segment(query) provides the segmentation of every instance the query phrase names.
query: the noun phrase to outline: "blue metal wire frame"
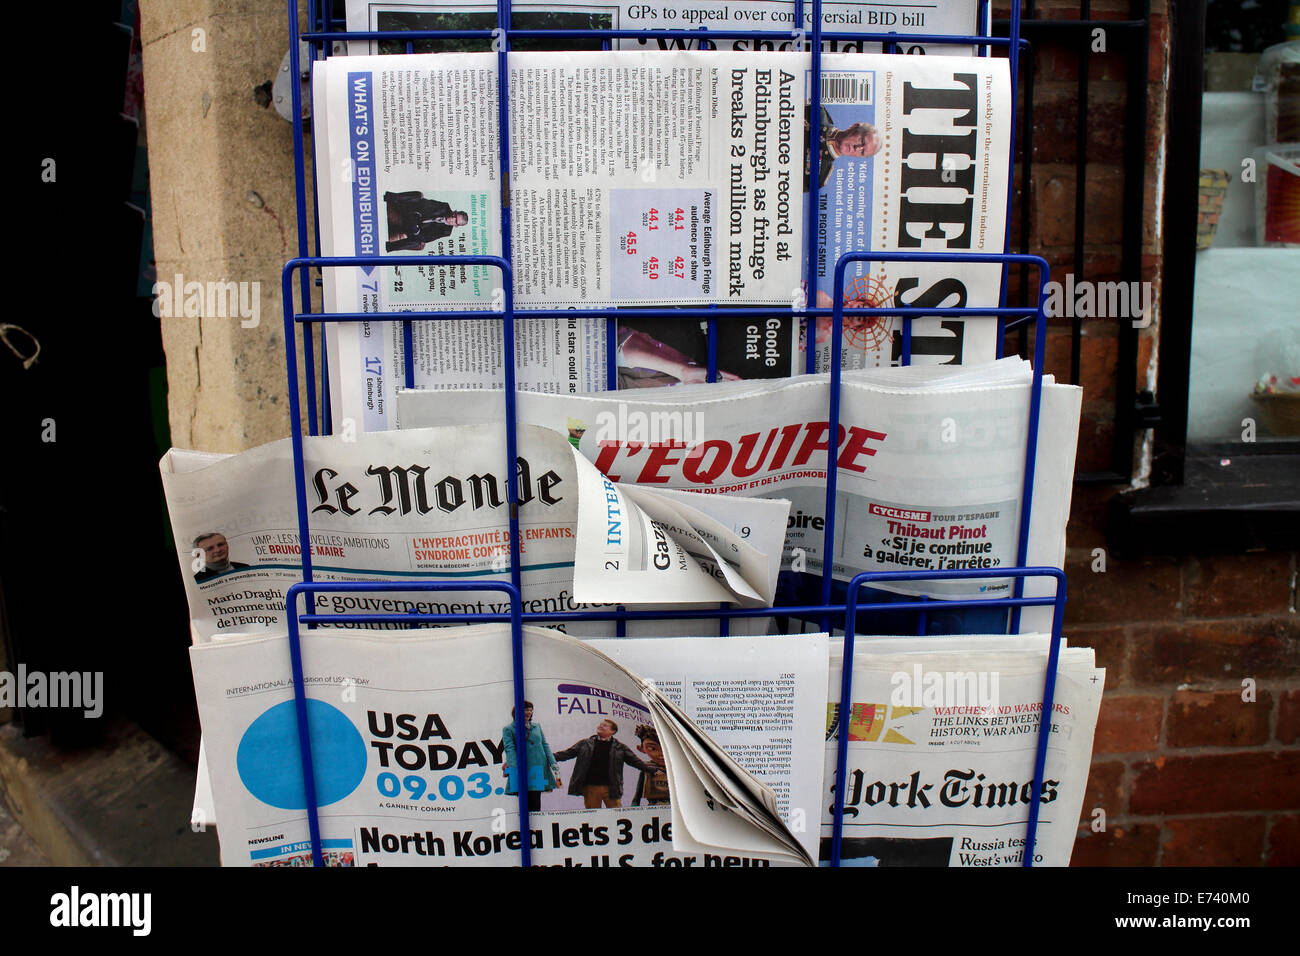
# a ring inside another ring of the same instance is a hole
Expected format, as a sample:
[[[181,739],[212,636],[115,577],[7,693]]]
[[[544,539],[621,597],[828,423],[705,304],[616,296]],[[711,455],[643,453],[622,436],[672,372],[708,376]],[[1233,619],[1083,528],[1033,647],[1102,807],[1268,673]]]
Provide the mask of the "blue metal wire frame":
[[[622,608],[550,614],[522,613],[517,485],[507,481],[511,546],[510,583],[380,582],[313,582],[310,549],[302,549],[303,582],[290,588],[287,603],[299,736],[315,865],[322,865],[309,729],[302,669],[300,627],[334,622],[332,616],[297,612],[298,596],[330,591],[437,590],[499,590],[511,596],[510,613],[454,615],[349,615],[350,623],[445,624],[455,622],[508,622],[511,626],[517,739],[522,739],[523,703],[522,624],[573,621],[614,621],[621,637],[629,620],[708,620],[718,622],[722,635],[733,618],[787,617],[818,621],[824,629],[842,625],[847,636],[841,701],[850,703],[852,660],[857,611],[926,610],[928,601],[860,605],[860,587],[873,582],[1000,577],[1014,578],[1015,595],[1002,599],[943,601],[944,607],[1005,607],[1011,611],[1010,631],[1018,630],[1020,607],[1055,605],[1053,636],[1059,639],[1065,594],[1064,575],[1055,568],[1025,568],[1040,402],[1045,320],[1043,306],[1049,266],[1040,256],[887,252],[846,253],[836,264],[833,309],[793,308],[788,312],[806,324],[825,314],[832,317],[832,355],[839,355],[845,315],[902,317],[902,363],[911,364],[911,321],[916,317],[997,317],[1000,349],[1004,327],[1033,319],[1038,322],[1016,566],[993,571],[877,572],[858,574],[849,585],[847,604],[830,602],[837,469],[829,452],[821,604],[745,609],[628,611]],[[322,401],[317,401],[314,325],[337,321],[393,321],[402,324],[406,385],[413,388],[412,326],[417,321],[501,318],[504,355],[507,475],[513,471],[517,443],[514,320],[511,234],[508,57],[512,38],[555,39],[599,35],[605,38],[679,37],[709,44],[709,38],[795,39],[795,49],[804,49],[805,31],[627,30],[511,30],[509,0],[498,0],[496,30],[335,32],[326,1],[310,15],[312,32],[299,34],[296,2],[289,0],[290,66],[296,80],[300,72],[298,40],[310,41],[313,59],[331,55],[331,43],[342,40],[405,40],[431,39],[491,39],[498,54],[502,256],[438,256],[310,257],[306,224],[305,152],[299,82],[292,82],[299,254],[283,271],[284,333],[300,540],[309,540],[295,329],[303,325],[308,433],[318,434],[319,415],[328,413],[324,339],[321,335]],[[309,269],[452,264],[489,266],[501,270],[505,299],[503,312],[477,310],[389,313],[315,313],[311,311]],[[842,293],[847,265],[864,260],[993,263],[1003,266],[999,307],[932,308],[900,307],[844,309]],[[906,35],[908,42],[974,46],[980,56],[1006,46],[1010,62],[1012,114],[1010,150],[1014,156],[1017,55],[1028,43],[1020,37],[1019,4],[1012,5],[1008,37],[989,35],[987,0],[979,0],[978,35]],[[821,44],[823,40],[881,42],[888,53],[897,51],[900,34],[822,32],[821,0],[813,0],[810,32],[812,115],[820,108]],[[753,308],[708,307],[637,310],[640,315],[707,320],[709,336],[709,380],[717,376],[716,321],[755,314]],[[1037,308],[1006,306],[1006,276],[1012,263],[1037,264],[1040,275]],[[519,310],[525,317],[606,317],[610,389],[617,388],[614,325],[617,307],[580,310]],[[1042,778],[1059,643],[1052,640],[1034,780]],[[841,369],[832,365],[827,437],[839,431]],[[1055,597],[1023,598],[1023,579],[1050,576],[1057,580]],[[844,794],[837,785],[832,864],[838,867]],[[839,780],[845,771],[847,706],[840,707]],[[811,217],[817,208],[819,150],[811,149]],[[1039,805],[1032,803],[1025,866],[1030,866]],[[816,228],[807,228],[808,275],[816,258]],[[520,786],[521,835],[528,829],[527,791]],[[292,274],[299,271],[301,311],[294,309]],[[532,862],[527,837],[521,843],[523,866]],[[795,20],[803,24],[804,0],[795,0]],[[521,779],[526,779],[526,748],[519,748]],[[815,349],[808,347],[808,370],[812,372]]]
[[[598,36],[617,39],[638,39],[650,37],[711,42],[716,39],[758,39],[792,41],[792,49],[798,52],[799,31],[759,30],[726,30],[710,28],[637,30],[581,28],[569,29],[511,29],[502,34],[482,28],[461,30],[317,32],[301,33],[299,39],[312,43],[347,41],[410,41],[426,39],[467,39],[490,40],[504,35],[524,39],[568,39]],[[810,44],[812,34],[818,32],[825,41],[898,43],[900,39],[916,44],[1007,47],[1024,44],[1024,40],[985,35],[901,34],[894,32],[868,32],[818,31],[815,21],[813,27],[805,32]]]
[[[969,264],[1002,264],[1004,277],[1011,264],[1037,265],[1039,277],[1036,317],[1035,353],[1028,413],[1024,469],[1019,520],[1016,566],[1023,567],[1027,558],[1042,392],[1042,370],[1045,353],[1046,327],[1045,307],[1050,268],[1043,257],[1023,254],[977,254],[882,252],[861,251],[844,253],[835,264],[831,356],[839,356],[843,337],[843,291],[847,266],[859,261],[958,262]],[[831,468],[828,455],[824,548],[826,564],[823,570],[822,603],[830,603],[831,579],[828,572],[834,528],[837,469]],[[827,440],[838,434],[842,370],[838,362],[833,362],[830,371],[830,417]],[[910,364],[910,331],[912,315],[904,316],[903,364]],[[880,307],[854,310],[865,315],[891,315],[900,312],[897,308]],[[1005,311],[968,307],[957,311],[973,316]],[[1016,632],[1019,626],[1020,608],[1012,607],[1010,630]],[[1023,596],[1023,576],[1015,580],[1014,598]]]
[[[838,716],[835,800],[833,811],[831,866],[840,866],[847,763],[848,726],[852,703],[852,665],[855,646],[856,616],[859,610],[871,611],[908,606],[871,604],[860,607],[858,601],[861,588],[874,582],[986,578],[1011,576],[1020,581],[1027,577],[1052,577],[1056,583],[1055,596],[1019,600],[1014,606],[1053,605],[1054,612],[1036,750],[1033,776],[1030,782],[1030,794],[1036,793],[1043,780],[1058,667],[1067,579],[1061,570],[1054,568],[1021,568],[996,571],[971,570],[920,572],[866,572],[858,574],[849,585],[844,634],[844,660]],[[1030,805],[1022,867],[1032,867],[1041,801],[1033,798]],[[979,601],[944,602],[952,606],[979,606]]]
[[[315,595],[323,592],[356,591],[369,592],[392,590],[392,586],[384,582],[330,582],[312,583],[308,581],[292,585],[286,595],[289,642],[294,683],[295,710],[313,861],[315,866],[323,866],[320,837],[319,817],[302,660],[298,598],[305,595],[315,608]],[[500,582],[409,582],[401,586],[408,591],[434,591],[452,589],[459,591],[498,591],[507,594],[511,612],[504,616],[511,622],[511,649],[516,741],[524,741],[524,679],[522,645],[521,598],[517,585]],[[516,774],[521,836],[528,833],[529,816],[527,779],[528,775],[527,746],[516,747]],[[531,866],[531,850],[526,835],[521,844],[522,866]],[[387,621],[402,620],[402,615],[386,615]],[[303,615],[302,622],[320,615]]]
[[[611,30],[579,29],[518,30],[510,28],[510,0],[497,0],[498,28],[491,30],[373,31],[316,31],[298,35],[295,6],[290,0],[291,57],[294,70],[298,63],[298,38],[313,44],[313,51],[328,57],[333,41],[404,40],[408,54],[412,51],[412,41],[423,39],[468,39],[491,40],[498,52],[500,153],[502,176],[502,237],[504,258],[511,262],[510,243],[508,88],[506,61],[512,37],[536,39],[565,39],[598,35],[607,38],[642,38],[651,36],[699,41],[702,47],[710,41],[701,37],[781,40],[802,51],[808,31],[720,30],[704,27],[694,30]],[[1008,48],[1011,108],[1009,155],[1014,156],[1016,140],[1015,118],[1019,53],[1030,45],[1020,34],[1021,14],[1017,3],[1010,11],[1008,37],[990,36],[988,0],[979,0],[976,35],[907,34],[910,43],[974,46],[980,56],[994,47]],[[821,0],[812,0],[810,49],[812,77],[821,79],[821,41],[879,42],[887,53],[898,53],[898,32],[822,32]],[[810,149],[811,182],[806,225],[806,275],[813,276],[817,250],[815,220],[819,191],[820,150]],[[298,87],[295,83],[295,153],[300,217],[307,201],[301,169],[304,152]],[[308,381],[310,434],[317,434],[318,413],[313,373]],[[790,311],[806,326],[824,311],[807,307]],[[902,331],[903,363],[911,361],[911,328],[908,322]],[[820,82],[811,83],[810,116],[820,113]],[[314,372],[310,324],[304,329],[307,369]],[[1003,266],[998,305],[1006,307],[1008,268]],[[1021,320],[998,323],[997,350],[1002,352],[1005,329]],[[794,0],[794,20],[802,25],[805,0]],[[608,388],[618,386],[610,346]],[[715,353],[710,352],[708,381],[717,379]],[[805,371],[814,372],[815,350],[807,349]],[[404,327],[404,343],[409,369],[410,327]],[[914,313],[940,317],[949,313],[933,309]],[[1024,316],[1024,309],[984,314]],[[1014,177],[1009,177],[1007,209],[1014,194]],[[360,318],[358,313],[339,313],[336,321]],[[662,314],[685,318],[690,312],[662,310]],[[328,14],[313,20],[313,26],[328,25]],[[607,314],[605,310],[589,309],[581,313],[593,316]],[[307,254],[301,227],[299,257]],[[648,318],[661,314],[660,310],[638,310]],[[530,317],[548,317],[545,311],[529,310]],[[1010,230],[1004,238],[1004,253],[1010,250]],[[322,343],[322,376],[328,375]],[[303,302],[307,301],[307,279],[303,277]],[[328,405],[329,397],[322,389],[321,404]],[[906,315],[897,308],[889,314]],[[443,313],[446,318],[456,317],[456,313]],[[331,426],[327,420],[323,426],[327,433]],[[711,337],[715,326],[708,324]]]

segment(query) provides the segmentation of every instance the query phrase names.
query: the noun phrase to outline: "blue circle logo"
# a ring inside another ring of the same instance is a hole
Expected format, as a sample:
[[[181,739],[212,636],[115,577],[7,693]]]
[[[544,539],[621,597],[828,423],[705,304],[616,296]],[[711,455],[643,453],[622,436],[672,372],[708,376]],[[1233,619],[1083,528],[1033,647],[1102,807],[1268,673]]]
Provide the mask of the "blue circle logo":
[[[236,757],[237,772],[245,788],[260,801],[280,809],[303,810],[307,808],[294,700],[288,700],[268,709],[249,726],[241,738]],[[349,718],[332,705],[313,699],[307,699],[307,709],[318,806],[327,806],[344,798],[354,791],[364,778],[367,759],[365,742]]]

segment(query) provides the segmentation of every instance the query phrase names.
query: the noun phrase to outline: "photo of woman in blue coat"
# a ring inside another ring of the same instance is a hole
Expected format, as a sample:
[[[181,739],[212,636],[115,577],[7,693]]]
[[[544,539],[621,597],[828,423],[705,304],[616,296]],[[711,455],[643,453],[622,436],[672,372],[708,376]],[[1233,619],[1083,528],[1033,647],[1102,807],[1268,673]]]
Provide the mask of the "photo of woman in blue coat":
[[[562,783],[558,775],[558,764],[546,740],[540,725],[533,722],[534,707],[532,701],[524,701],[524,729],[528,770],[528,806],[530,811],[540,811],[541,793],[553,790]],[[514,719],[515,713],[513,707],[511,713],[512,721],[502,729],[502,741],[504,752],[503,772],[507,779],[506,793],[518,794],[518,774],[512,770],[517,764],[517,748]]]

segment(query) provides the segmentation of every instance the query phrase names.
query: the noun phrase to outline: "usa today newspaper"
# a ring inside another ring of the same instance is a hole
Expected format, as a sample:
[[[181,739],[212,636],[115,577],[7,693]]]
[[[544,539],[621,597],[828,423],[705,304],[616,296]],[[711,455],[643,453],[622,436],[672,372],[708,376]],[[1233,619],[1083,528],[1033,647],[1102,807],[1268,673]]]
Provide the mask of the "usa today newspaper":
[[[323,631],[312,632],[305,679],[324,861],[328,865],[518,865],[525,842],[538,865],[597,867],[722,867],[813,864],[821,768],[814,758],[820,748],[827,676],[827,640],[822,637],[665,639],[641,659],[659,658],[663,690],[592,647],[549,629],[524,630],[526,775],[518,772],[525,745],[517,740],[509,626],[490,624],[409,632]],[[286,637],[270,636],[195,644],[191,652],[223,863],[232,866],[297,866],[312,865]],[[526,835],[520,830],[519,787],[527,791],[531,817]],[[742,754],[734,760],[699,725],[711,726]],[[743,768],[746,761],[782,794]]]

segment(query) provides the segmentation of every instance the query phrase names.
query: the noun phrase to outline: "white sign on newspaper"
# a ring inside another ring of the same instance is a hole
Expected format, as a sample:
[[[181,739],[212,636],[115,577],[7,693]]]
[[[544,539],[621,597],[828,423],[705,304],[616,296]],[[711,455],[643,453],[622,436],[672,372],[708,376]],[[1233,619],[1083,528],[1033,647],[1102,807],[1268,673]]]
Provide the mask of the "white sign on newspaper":
[[[804,3],[804,24],[796,24],[793,0],[694,0],[690,3],[649,4],[630,0],[568,0],[563,4],[517,0],[511,4],[512,28],[533,30],[592,29],[625,30],[676,30],[783,31],[789,38],[716,38],[711,41],[724,50],[796,50],[808,47],[808,37],[801,34],[812,29],[812,2]],[[978,34],[977,0],[938,0],[934,2],[842,2],[826,0],[822,4],[822,29],[832,33],[899,33],[903,52],[937,54],[972,52],[967,46],[907,43],[907,35],[922,34],[968,36]],[[347,29],[352,32],[474,29],[494,30],[498,23],[496,5],[455,0],[424,0],[414,3],[394,3],[389,0],[347,0]],[[697,49],[697,41],[673,37],[613,38],[614,49]],[[825,40],[822,47],[829,52],[880,52],[880,42]],[[349,42],[349,53],[402,52],[391,48],[398,43]],[[580,49],[583,43],[598,43],[600,38],[567,38],[556,45]],[[417,52],[425,49],[423,41],[416,44]]]

